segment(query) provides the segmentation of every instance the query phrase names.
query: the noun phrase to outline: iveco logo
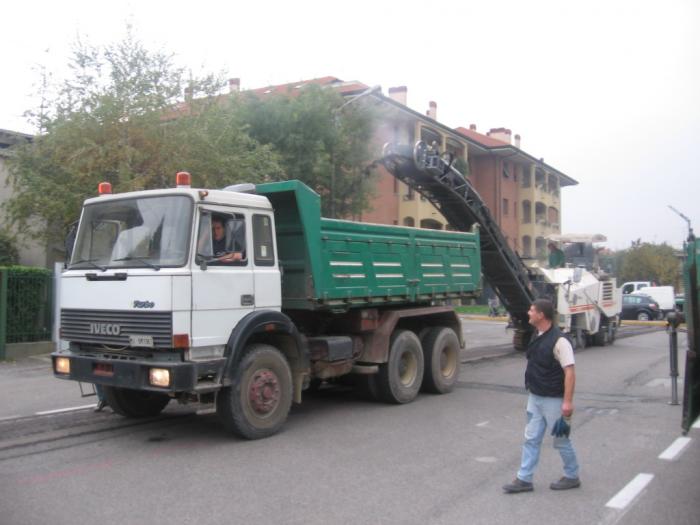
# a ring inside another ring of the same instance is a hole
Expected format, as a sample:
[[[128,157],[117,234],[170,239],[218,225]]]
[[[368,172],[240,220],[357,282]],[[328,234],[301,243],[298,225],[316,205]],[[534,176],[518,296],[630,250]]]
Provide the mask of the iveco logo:
[[[99,335],[119,335],[121,329],[120,325],[116,324],[98,323],[90,323],[89,328],[89,333]]]
[[[133,307],[136,308],[154,308],[155,304],[154,302],[147,301],[143,301],[135,300],[133,303]]]

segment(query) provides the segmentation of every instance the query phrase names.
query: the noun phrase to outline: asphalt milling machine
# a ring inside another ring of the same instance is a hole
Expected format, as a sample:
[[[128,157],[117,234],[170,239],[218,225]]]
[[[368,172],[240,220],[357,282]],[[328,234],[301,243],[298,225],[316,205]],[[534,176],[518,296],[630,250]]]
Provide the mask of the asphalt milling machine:
[[[540,265],[534,260],[524,260],[508,244],[496,221],[481,197],[466,177],[453,166],[455,158],[449,153],[441,154],[436,145],[430,146],[419,140],[414,146],[389,143],[385,145],[380,163],[393,175],[431,202],[454,228],[460,231],[470,231],[475,227],[479,228],[482,260],[482,273],[509,314],[514,331],[513,344],[517,350],[524,350],[531,335],[527,312],[533,301],[543,296],[554,301],[557,314],[557,324],[570,338],[577,349],[589,344],[606,345],[613,342],[620,322],[621,294],[615,279],[601,270],[596,261],[594,243],[606,240],[601,236],[560,236],[557,240],[569,246],[567,253],[581,255],[570,259],[565,268],[549,269]]]

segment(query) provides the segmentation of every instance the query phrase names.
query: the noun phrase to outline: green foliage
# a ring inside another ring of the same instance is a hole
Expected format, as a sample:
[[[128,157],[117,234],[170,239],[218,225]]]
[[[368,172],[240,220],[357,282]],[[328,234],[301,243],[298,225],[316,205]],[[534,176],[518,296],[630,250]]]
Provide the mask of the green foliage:
[[[8,216],[24,231],[49,238],[56,231],[66,231],[68,225],[78,217],[82,201],[94,195],[99,181],[110,181],[117,192],[172,186],[176,171],[186,170],[193,172],[193,183],[201,187],[214,187],[244,181],[255,182],[282,174],[277,156],[269,146],[262,146],[248,136],[240,119],[231,118],[236,106],[216,94],[223,83],[214,76],[186,80],[183,70],[173,66],[172,57],[161,52],[150,53],[129,33],[122,42],[102,49],[76,45],[71,61],[72,77],[65,81],[54,98],[43,101],[47,109],[32,115],[41,133],[33,143],[18,148],[9,165],[15,195],[7,205]],[[184,104],[179,98],[187,85],[194,99]]]
[[[7,233],[0,229],[0,266],[17,264],[19,258],[18,251],[13,238]]]
[[[346,105],[341,110],[344,100],[336,91],[308,84],[298,93],[283,94],[260,98],[251,95],[245,98],[241,110],[241,119],[247,123],[249,134],[260,143],[271,144],[281,156],[285,179],[299,179],[322,195],[322,215],[334,217],[351,217],[366,209],[374,182],[365,167],[375,158],[371,149],[371,140],[374,130],[375,116],[366,100]]]
[[[666,244],[654,244],[637,242],[630,248],[617,253],[618,278],[620,283],[628,281],[653,281],[660,285],[671,285],[678,288],[680,281],[680,263],[673,248]]]
[[[0,272],[8,274],[7,306],[7,342],[12,343],[45,340],[50,338],[51,324],[51,293],[52,273],[47,269],[21,266],[0,267]]]

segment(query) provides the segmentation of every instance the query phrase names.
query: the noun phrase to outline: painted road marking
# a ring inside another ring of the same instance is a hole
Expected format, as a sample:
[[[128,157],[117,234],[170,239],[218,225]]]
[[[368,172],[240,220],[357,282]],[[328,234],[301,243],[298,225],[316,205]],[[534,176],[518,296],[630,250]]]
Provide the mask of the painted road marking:
[[[87,405],[75,407],[71,407],[40,412],[36,412],[35,415],[40,416],[75,411],[88,409],[96,407],[96,404]]]
[[[488,425],[489,421],[482,421],[484,422],[477,423],[476,426],[479,427],[483,427],[487,425]]]
[[[659,459],[668,460],[670,461],[675,459],[690,442],[692,438],[688,437],[679,437],[663,452],[658,456]]]
[[[617,509],[623,509],[640,494],[643,489],[651,482],[654,477],[652,474],[641,473],[631,480],[628,484],[606,503],[606,507]]]
[[[0,417],[0,422],[5,421],[12,420],[22,417],[18,415],[13,415],[11,416]]]
[[[216,413],[216,408],[203,408],[205,409],[200,409],[196,411],[196,415],[207,415]]]

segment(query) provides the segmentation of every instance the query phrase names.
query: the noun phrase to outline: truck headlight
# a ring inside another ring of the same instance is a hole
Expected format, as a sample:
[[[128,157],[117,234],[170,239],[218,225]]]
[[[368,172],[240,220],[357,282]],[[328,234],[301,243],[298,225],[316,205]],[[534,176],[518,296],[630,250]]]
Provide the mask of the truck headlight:
[[[166,387],[170,386],[170,373],[168,369],[156,368],[150,368],[149,373],[149,383],[154,386],[162,387]]]
[[[70,359],[66,357],[56,357],[54,363],[54,369],[56,373],[63,374],[70,374]]]

